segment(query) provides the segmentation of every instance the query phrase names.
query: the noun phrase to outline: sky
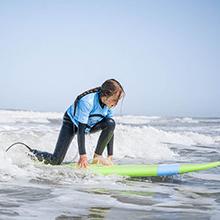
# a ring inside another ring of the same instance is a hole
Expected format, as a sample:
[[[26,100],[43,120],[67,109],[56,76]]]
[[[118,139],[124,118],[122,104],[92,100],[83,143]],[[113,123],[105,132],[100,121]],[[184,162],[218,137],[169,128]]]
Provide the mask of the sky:
[[[64,112],[74,101],[76,96],[87,89],[101,85],[106,79],[115,78],[123,85],[126,95],[123,102],[115,110],[115,114],[157,116],[208,117],[220,117],[220,1],[216,0],[110,0],[82,0],[78,1],[70,0],[0,0],[0,109],[22,109],[36,111]]]

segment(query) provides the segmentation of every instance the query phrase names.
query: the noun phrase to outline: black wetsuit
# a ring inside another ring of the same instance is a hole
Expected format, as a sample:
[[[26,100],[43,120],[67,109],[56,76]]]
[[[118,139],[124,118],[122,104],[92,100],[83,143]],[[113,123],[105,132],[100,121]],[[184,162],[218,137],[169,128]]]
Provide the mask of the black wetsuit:
[[[46,152],[42,152],[34,149],[34,154],[38,160],[43,161],[48,164],[57,165],[61,164],[74,137],[76,133],[77,135],[78,144],[79,150],[80,155],[86,154],[85,145],[85,130],[87,126],[86,124],[79,123],[78,128],[76,126],[72,121],[66,111],[63,118],[63,122],[57,142],[55,149],[53,154]],[[111,118],[104,118],[96,124],[91,128],[90,133],[93,133],[98,131],[102,131],[99,138],[95,152],[96,154],[101,155],[107,145],[108,156],[113,155],[113,143],[114,137],[115,121]],[[102,105],[104,103],[99,103]]]

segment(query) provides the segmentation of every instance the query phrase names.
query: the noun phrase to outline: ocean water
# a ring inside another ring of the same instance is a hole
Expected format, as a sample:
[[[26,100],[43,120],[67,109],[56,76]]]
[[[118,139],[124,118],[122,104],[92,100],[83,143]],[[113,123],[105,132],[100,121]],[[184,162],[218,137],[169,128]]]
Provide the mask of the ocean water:
[[[0,110],[0,220],[28,219],[26,220],[36,219],[47,220],[54,219],[59,220],[84,219],[203,219],[220,220],[220,168],[169,177],[140,178],[132,179],[116,176],[101,176],[83,172],[66,167],[46,165],[33,162],[27,154],[27,150],[21,145],[15,147],[6,153],[5,149],[14,142],[21,141],[32,147],[49,152],[53,152],[62,121],[62,113],[19,111],[10,111]],[[114,163],[198,163],[216,161],[220,161],[220,118],[197,118],[130,116],[119,116],[115,118],[117,124],[115,134],[114,157]],[[86,144],[88,156],[91,160],[99,134],[99,133],[86,136]],[[78,160],[77,142],[75,137],[65,158],[65,162]]]

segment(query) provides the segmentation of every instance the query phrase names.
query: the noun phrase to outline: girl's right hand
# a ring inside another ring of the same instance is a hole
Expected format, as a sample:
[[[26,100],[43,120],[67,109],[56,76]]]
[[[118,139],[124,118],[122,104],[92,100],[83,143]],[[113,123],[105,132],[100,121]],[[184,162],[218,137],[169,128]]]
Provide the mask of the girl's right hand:
[[[87,155],[85,154],[81,155],[80,154],[80,158],[78,162],[78,166],[81,168],[88,168],[89,164],[88,163]]]

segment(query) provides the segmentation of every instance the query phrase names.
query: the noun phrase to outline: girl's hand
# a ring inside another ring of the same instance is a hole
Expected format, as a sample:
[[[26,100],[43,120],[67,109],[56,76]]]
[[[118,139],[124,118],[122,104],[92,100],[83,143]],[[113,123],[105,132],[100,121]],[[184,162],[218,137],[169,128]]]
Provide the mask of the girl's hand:
[[[108,156],[107,159],[108,160],[110,165],[113,166],[114,165],[112,159],[113,161],[113,156],[111,155],[112,156]]]
[[[111,155],[112,156],[108,156],[107,159],[111,165],[111,166],[115,164],[113,163],[112,159],[113,161],[113,156]]]
[[[111,155],[107,157],[108,159],[108,160],[112,161],[113,160],[113,156]]]
[[[88,163],[87,155],[85,154],[81,155],[80,154],[80,158],[78,162],[78,166],[81,168],[88,168],[89,164]]]
[[[105,158],[107,159],[104,158],[100,155],[95,154],[92,162],[94,164],[98,164],[106,166],[112,166],[113,164],[111,160],[111,158]]]

